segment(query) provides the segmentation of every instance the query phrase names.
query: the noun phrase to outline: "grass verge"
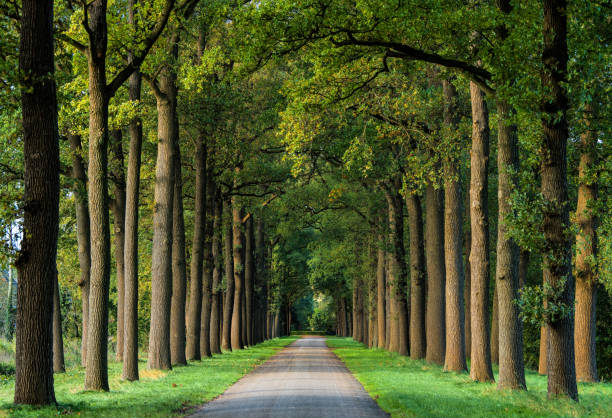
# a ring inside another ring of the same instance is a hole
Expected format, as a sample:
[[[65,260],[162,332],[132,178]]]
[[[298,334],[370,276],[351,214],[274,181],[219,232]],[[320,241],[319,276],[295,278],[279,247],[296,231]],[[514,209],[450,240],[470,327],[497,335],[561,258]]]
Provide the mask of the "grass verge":
[[[551,416],[560,417],[612,417],[612,383],[590,384],[579,384],[580,403],[562,399],[550,401],[546,399],[547,379],[529,370],[526,376],[528,391],[498,391],[495,384],[472,382],[467,373],[444,372],[441,367],[422,361],[417,361],[378,349],[369,349],[362,344],[349,338],[327,337],[327,344],[343,362],[380,406],[384,410],[394,417],[454,417],[458,416],[481,417],[511,416],[547,417]]]
[[[298,337],[285,337],[271,340],[246,349],[214,356],[201,361],[191,362],[188,366],[176,367],[170,372],[145,370],[146,363],[141,359],[141,379],[137,382],[128,382],[121,380],[121,363],[109,362],[109,376],[110,392],[83,391],[84,369],[80,367],[69,368],[66,373],[55,375],[55,390],[58,406],[38,408],[22,406],[17,407],[12,404],[14,385],[13,381],[0,385],[0,416],[6,415],[17,417],[46,417],[61,414],[72,414],[87,417],[91,416],[100,417],[156,417],[181,416],[224,392],[230,385],[284,347],[294,341]]]

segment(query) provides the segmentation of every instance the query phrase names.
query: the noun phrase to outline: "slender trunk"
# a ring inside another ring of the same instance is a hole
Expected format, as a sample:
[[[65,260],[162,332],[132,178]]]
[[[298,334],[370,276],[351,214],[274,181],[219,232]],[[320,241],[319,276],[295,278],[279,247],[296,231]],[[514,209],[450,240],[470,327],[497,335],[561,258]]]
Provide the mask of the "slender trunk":
[[[426,328],[426,361],[444,365],[445,347],[445,279],[444,230],[443,197],[442,190],[437,190],[430,184],[426,187],[425,196],[426,217],[425,228],[425,233],[427,276]]]
[[[172,274],[172,288],[170,317],[170,346],[171,364],[186,365],[185,334],[186,276],[185,245],[185,233],[183,205],[182,167],[180,146],[178,140],[178,119],[175,112],[174,128],[175,132],[173,144],[174,148],[174,181],[173,214]]]
[[[559,302],[571,307],[574,299],[574,280],[571,270],[571,245],[567,231],[569,227],[569,210],[567,176],[567,151],[568,129],[566,116],[568,103],[565,87],[568,57],[567,40],[567,0],[544,0],[543,43],[542,58],[543,66],[541,75],[544,94],[542,98],[543,154],[541,169],[542,196],[545,202],[544,221],[545,250],[543,255],[544,267],[544,281],[552,287],[561,291],[561,296]],[[548,397],[567,396],[578,401],[574,349],[574,318],[571,312],[563,318],[549,321],[547,325],[548,349],[547,355],[548,389]]]
[[[116,353],[116,360],[120,362],[123,358],[124,332],[124,253],[125,231],[125,217],[126,189],[124,163],[122,130],[112,130],[111,151],[112,149],[111,172],[110,176],[114,185],[114,196],[111,204],[114,220],[114,243],[116,270],[117,310]]]
[[[130,142],[128,160],[126,195],[125,222],[124,263],[124,342],[122,378],[129,381],[138,380],[138,252],[138,230],[139,208],[140,175],[142,142],[142,122],[140,118],[135,118],[130,121],[129,130]],[[134,102],[140,102],[141,84],[141,73],[137,71],[130,76],[128,83],[129,99]],[[128,0],[128,11],[130,24],[135,25],[134,12],[136,0]]]
[[[491,348],[491,361],[496,364],[499,363],[499,333],[498,302],[497,285],[494,289],[493,300],[493,305],[491,317],[490,350]]]
[[[386,330],[385,339],[385,349],[391,352],[391,338],[392,328],[393,304],[391,298],[391,283],[390,262],[391,256],[388,250],[388,243],[386,239],[385,243],[386,247],[385,252],[385,271],[386,275],[385,288],[386,310],[385,314],[386,322],[385,326]]]
[[[203,250],[204,252],[205,230],[206,202],[207,194],[206,185],[207,181],[206,174],[206,164],[207,152],[205,139],[201,134],[197,142],[195,160],[195,197],[194,220],[191,262],[190,273],[191,277],[190,284],[189,312],[188,310],[186,355],[188,360],[200,360],[201,356],[200,352],[202,303]]]
[[[395,334],[392,329],[392,344],[397,352],[402,355],[408,355],[408,326],[407,295],[407,278],[405,260],[403,214],[403,207],[402,200],[398,192],[400,185],[395,182],[393,191],[386,194],[388,203],[389,211],[390,240],[391,246],[390,271],[392,279],[391,286],[392,303],[394,307],[394,316],[393,320],[396,323]]]
[[[465,214],[467,226],[464,236],[464,249],[465,271],[465,286],[464,293],[465,315],[465,335],[466,357],[470,358],[471,354],[471,265],[470,261],[471,243],[471,216],[470,193],[468,189],[465,194]]]
[[[359,341],[360,337],[360,330],[358,308],[359,310],[359,279],[355,278],[353,282],[353,292],[352,297],[353,311],[352,309],[353,317],[353,327],[352,337],[354,341]]]
[[[263,214],[256,217],[255,222],[255,287],[257,295],[256,298],[257,305],[255,305],[254,310],[258,316],[258,320],[257,329],[258,329],[256,342],[262,342],[265,338],[265,322],[266,298],[265,291],[266,287],[265,264],[264,231],[264,226],[262,218]]]
[[[212,286],[214,271],[213,246],[213,236],[215,232],[213,222],[215,198],[213,175],[212,170],[207,167],[206,202],[206,216],[204,232],[205,237],[203,254],[204,258],[204,265],[202,283],[202,291],[200,344],[200,352],[202,356],[209,357],[212,355],[210,342],[211,340],[210,329]]]
[[[73,190],[75,195],[76,216],[77,230],[77,239],[80,273],[80,278],[79,285],[81,289],[82,312],[81,365],[84,367],[86,363],[87,353],[88,319],[89,309],[89,283],[91,255],[90,248],[90,233],[89,212],[87,200],[87,180],[80,135],[70,134],[68,136],[70,144],[72,156],[72,176],[75,181]]]
[[[519,314],[519,308],[515,302],[519,297],[519,247],[508,235],[506,219],[511,214],[511,193],[517,188],[518,152],[518,140],[516,132],[516,126],[508,124],[511,108],[504,100],[499,99],[497,103],[497,111],[499,120],[498,127],[498,223],[496,273],[496,291],[497,313],[499,379],[497,388],[504,389],[526,389],[524,370],[523,347],[523,329]],[[505,0],[500,0],[506,4],[510,4]]]
[[[88,59],[89,81],[89,140],[88,185],[91,249],[90,289],[89,296],[89,315],[85,385],[85,390],[109,390],[107,365],[108,359],[108,310],[110,275],[110,239],[108,189],[108,108],[109,96],[106,83],[106,53],[107,43],[106,0],[96,0],[88,4],[88,9],[90,38]]]
[[[221,346],[223,350],[231,350],[231,327],[234,296],[234,273],[233,250],[232,204],[229,197],[224,201],[225,223],[225,237],[224,254],[225,264],[226,286],[225,298],[223,305],[223,325]]]
[[[253,248],[253,221],[252,216],[247,220],[246,227],[245,261],[245,304],[246,316],[245,320],[246,324],[246,345],[251,346],[254,344],[253,337],[253,279],[254,271]]]
[[[53,318],[53,371],[56,373],[61,373],[65,372],[64,354],[64,350],[62,330],[61,305],[59,286],[57,279],[57,269],[56,272],[56,278],[54,288]]]
[[[546,325],[542,325],[540,329],[540,339],[539,354],[538,373],[541,375],[547,375],[547,362],[548,340],[548,335]]]
[[[378,329],[377,333],[378,339],[377,344],[378,348],[384,348],[385,342],[385,335],[386,331],[385,326],[385,275],[385,251],[383,247],[384,241],[382,234],[379,237],[379,247],[377,251],[377,311],[377,325]]]
[[[444,161],[444,249],[446,280],[445,297],[446,301],[445,318],[446,336],[446,347],[444,363],[445,370],[461,372],[467,370],[465,351],[464,316],[464,277],[462,248],[463,240],[463,230],[462,185],[459,167],[459,155],[450,155]],[[451,130],[456,129],[459,122],[459,116],[457,106],[457,92],[454,85],[448,80],[443,80],[443,90],[445,101],[444,122]]]
[[[490,355],[489,324],[489,226],[488,205],[489,131],[488,109],[484,98],[484,94],[475,83],[470,82],[470,89],[472,112],[472,138],[471,161],[470,196],[471,246],[470,254],[471,280],[471,301],[470,305],[471,325],[471,366],[470,375],[473,380],[480,381],[494,381]]]
[[[426,351],[425,310],[426,291],[427,285],[426,278],[423,227],[423,218],[420,197],[414,194],[410,194],[406,200],[408,216],[409,216],[410,248],[411,303],[410,320],[410,356],[414,359],[421,359],[425,357]]]
[[[596,271],[592,262],[597,256],[597,232],[598,220],[592,208],[598,197],[598,187],[597,180],[591,180],[590,174],[597,163],[597,137],[595,132],[588,130],[582,134],[580,143],[581,151],[579,169],[579,183],[576,219],[579,229],[576,239],[576,320],[574,337],[576,350],[575,357],[577,380],[585,382],[598,382],[598,377],[596,363],[596,317],[597,283]],[[587,104],[585,111],[591,113],[593,108]]]
[[[211,304],[210,327],[210,348],[212,354],[221,354],[220,323],[222,310],[222,285],[221,281],[222,271],[221,226],[222,228],[222,202],[219,192],[215,187],[214,194],[213,219],[212,244],[213,272],[211,288]],[[213,193],[212,188],[209,192]]]
[[[56,90],[53,75],[54,70],[53,39],[53,1],[22,0],[19,58],[20,73],[27,76],[22,81],[21,100],[24,153],[24,179],[23,238],[20,252],[15,263],[18,270],[17,312],[16,327],[16,367],[14,401],[17,404],[46,405],[55,403],[52,356],[53,291],[56,280],[56,261],[59,218],[60,168]]]
[[[243,284],[243,273],[244,265],[242,252],[244,244],[242,230],[242,209],[238,204],[235,198],[232,198],[232,205],[233,227],[233,237],[234,289],[234,299],[232,316],[231,321],[231,344],[232,350],[237,350],[243,348],[241,320]]]
[[[153,369],[171,369],[170,342],[170,319],[172,288],[172,246],[175,161],[174,153],[175,145],[175,133],[174,125],[176,106],[176,83],[175,76],[169,68],[164,68],[160,77],[160,90],[166,93],[157,97],[158,127],[158,144],[156,168],[156,176],[154,196],[155,200],[155,209],[153,219],[153,245],[152,254],[151,313],[148,358],[148,368]]]

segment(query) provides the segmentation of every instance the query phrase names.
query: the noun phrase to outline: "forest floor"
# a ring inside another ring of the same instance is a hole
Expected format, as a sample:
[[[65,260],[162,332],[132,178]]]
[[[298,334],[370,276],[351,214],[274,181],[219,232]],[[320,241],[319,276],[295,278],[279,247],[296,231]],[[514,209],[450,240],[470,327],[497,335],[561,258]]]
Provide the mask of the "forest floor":
[[[109,361],[109,376],[110,392],[83,391],[84,371],[82,367],[69,367],[66,373],[55,374],[55,391],[58,407],[35,408],[29,407],[15,407],[12,403],[14,388],[14,379],[0,381],[0,416],[23,417],[40,417],[55,416],[59,414],[102,417],[158,417],[181,416],[193,411],[195,407],[218,396],[244,375],[299,337],[285,337],[271,340],[246,349],[217,355],[200,361],[192,362],[187,366],[176,367],[171,371],[147,371],[145,359],[140,360],[140,382],[128,382],[121,380],[121,363]]]
[[[378,349],[370,349],[350,338],[328,337],[327,344],[362,384],[383,410],[395,417],[429,416],[434,417],[452,417],[461,416],[478,417],[519,416],[540,417],[544,416],[567,417],[612,417],[612,383],[590,384],[579,384],[580,403],[563,399],[550,401],[546,399],[547,381],[545,377],[528,370],[526,376],[528,391],[498,391],[495,384],[472,382],[467,373],[444,372],[442,367],[422,361],[417,361]]]

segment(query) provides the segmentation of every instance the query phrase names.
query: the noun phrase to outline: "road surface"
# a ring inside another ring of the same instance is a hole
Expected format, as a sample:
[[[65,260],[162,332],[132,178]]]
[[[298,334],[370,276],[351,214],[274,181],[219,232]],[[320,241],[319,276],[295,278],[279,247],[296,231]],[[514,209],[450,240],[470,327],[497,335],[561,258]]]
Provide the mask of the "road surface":
[[[321,337],[310,337],[299,339],[237,382],[219,397],[203,406],[192,417],[229,417],[233,418],[294,417],[310,418],[337,417],[389,417],[378,406],[343,364],[325,344],[325,339]]]

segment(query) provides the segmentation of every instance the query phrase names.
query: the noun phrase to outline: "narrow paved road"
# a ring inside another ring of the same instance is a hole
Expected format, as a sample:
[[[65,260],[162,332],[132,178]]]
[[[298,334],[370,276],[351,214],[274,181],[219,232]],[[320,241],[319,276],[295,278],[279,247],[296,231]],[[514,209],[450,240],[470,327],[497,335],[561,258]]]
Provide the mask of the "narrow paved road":
[[[325,344],[325,339],[320,337],[300,338],[232,386],[221,396],[203,406],[191,417],[229,417],[233,418],[294,417],[314,418],[333,417],[389,417],[378,406],[343,364]]]

